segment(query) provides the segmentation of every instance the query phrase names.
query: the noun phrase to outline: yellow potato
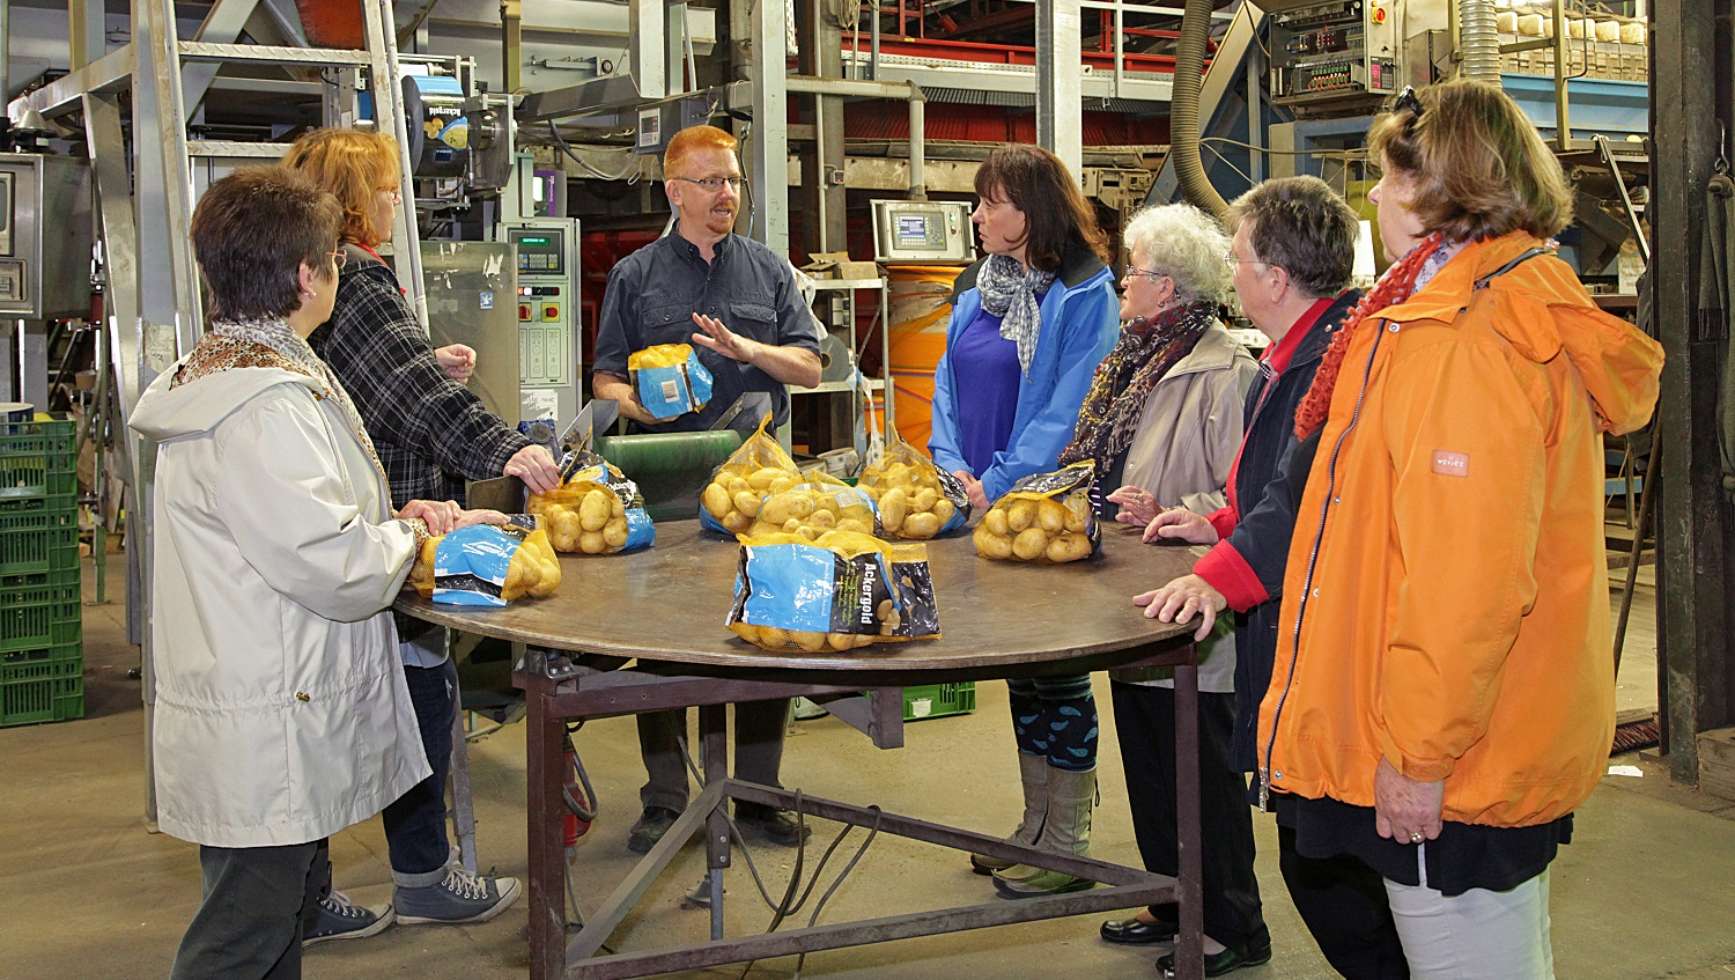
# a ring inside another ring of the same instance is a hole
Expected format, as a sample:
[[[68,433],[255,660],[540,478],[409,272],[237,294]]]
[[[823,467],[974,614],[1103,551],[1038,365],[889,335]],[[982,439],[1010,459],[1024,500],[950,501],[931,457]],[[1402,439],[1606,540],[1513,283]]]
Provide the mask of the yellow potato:
[[[1081,560],[1089,557],[1092,552],[1092,544],[1088,536],[1081,533],[1064,535],[1063,540],[1068,544],[1069,556],[1064,560],[1069,561]]]
[[[768,491],[773,483],[779,479],[788,475],[787,471],[772,467],[765,467],[752,472],[747,478],[747,482],[753,490],[764,492]]]
[[[760,498],[756,493],[749,491],[734,494],[732,500],[735,510],[747,518],[753,518],[758,514],[760,507]]]
[[[928,539],[933,537],[940,531],[941,521],[937,515],[927,512],[910,514],[904,519],[900,532],[903,536],[916,539]]]
[[[1038,527],[1028,527],[1019,533],[1012,543],[1012,551],[1017,558],[1027,561],[1036,559],[1044,554],[1049,543],[1047,534]]]
[[[885,481],[888,485],[897,486],[910,482],[910,467],[902,463],[893,463],[885,472]]]
[[[729,629],[742,639],[750,643],[757,644],[761,643],[761,632],[759,627],[740,621],[729,624]]]
[[[1033,501],[1025,499],[1020,499],[1012,502],[1007,509],[1007,522],[1009,530],[1015,533],[1020,533],[1032,526],[1036,517],[1036,508]]]
[[[772,482],[769,488],[770,492],[775,493],[782,493],[787,491],[797,485],[799,481],[796,477],[786,475]]]
[[[725,486],[719,483],[710,483],[704,490],[702,496],[702,504],[711,517],[720,521],[732,508],[732,500],[729,492]]]
[[[778,493],[769,497],[763,502],[758,516],[765,524],[781,527],[787,523],[792,517],[788,495],[782,493]]]
[[[607,546],[601,531],[584,531],[579,538],[579,550],[586,554],[603,554]]]
[[[856,634],[840,633],[830,633],[826,635],[828,645],[833,651],[844,652],[854,648]]]
[[[788,635],[795,645],[805,652],[815,653],[823,651],[827,645],[827,634],[822,632],[804,631],[790,631]]]
[[[1066,507],[1057,501],[1050,499],[1039,501],[1037,508],[1037,523],[1042,529],[1050,534],[1057,534],[1064,529],[1066,514]]]
[[[831,514],[835,518],[841,516],[842,507],[836,497],[826,493],[815,494],[815,512],[824,511]]]
[[[840,531],[848,531],[858,533],[871,533],[870,527],[862,522],[853,518],[845,518],[839,521],[836,529]]]
[[[790,491],[787,496],[790,516],[799,519],[805,519],[814,512],[816,503],[814,495],[810,492],[804,491]]]
[[[602,532],[606,548],[610,552],[618,551],[625,546],[628,536],[628,530],[625,518],[615,518],[607,523]]]
[[[1072,551],[1070,540],[1071,536],[1063,534],[1057,536],[1050,542],[1045,550],[1044,555],[1048,561],[1058,564],[1073,560]]]
[[[816,541],[822,533],[820,529],[809,525],[799,525],[796,533],[806,540],[810,542]]]
[[[988,511],[983,520],[981,526],[988,528],[992,534],[1004,537],[1011,533],[1005,509],[995,508]]]
[[[1069,503],[1066,508],[1066,512],[1064,524],[1064,530],[1068,532],[1081,533],[1085,531],[1087,526],[1087,517],[1085,509],[1089,503],[1084,503],[1076,505]]]
[[[956,511],[956,506],[949,499],[942,497],[937,500],[932,509],[932,513],[938,518],[942,526],[952,519]]]
[[[822,529],[830,529],[837,526],[837,518],[834,512],[830,510],[815,510],[806,520],[811,526]]]
[[[554,593],[560,584],[562,576],[558,562],[551,559],[543,562],[541,582],[531,593],[536,597],[545,597]]]
[[[915,511],[930,512],[939,498],[937,491],[930,487],[924,487],[915,493],[912,502],[912,506]]]
[[[616,518],[621,518],[625,516],[625,503],[618,494],[611,492],[608,495],[610,499],[611,509],[611,517]]]
[[[747,479],[738,475],[731,475],[726,480],[722,481],[728,493],[732,496],[737,493],[750,491],[752,488]]]
[[[607,522],[610,515],[609,497],[612,496],[607,490],[593,489],[583,496],[579,506],[580,523],[585,531],[600,531]]]
[[[997,560],[1004,560],[1012,557],[1013,552],[1011,539],[1005,536],[995,534],[983,525],[977,528],[973,535],[973,540],[978,554],[984,557]]]
[[[745,531],[751,526],[752,520],[737,511],[731,511],[722,521],[725,528],[731,532],[739,534]]]
[[[780,527],[782,531],[793,534],[798,532],[803,525],[799,519],[795,518],[791,518]]]
[[[782,629],[767,626],[759,629],[760,637],[759,642],[769,648],[778,649],[787,646],[790,642],[788,633]]]
[[[894,487],[883,494],[879,502],[881,523],[887,532],[897,531],[902,525],[908,510],[907,497],[901,488]]]

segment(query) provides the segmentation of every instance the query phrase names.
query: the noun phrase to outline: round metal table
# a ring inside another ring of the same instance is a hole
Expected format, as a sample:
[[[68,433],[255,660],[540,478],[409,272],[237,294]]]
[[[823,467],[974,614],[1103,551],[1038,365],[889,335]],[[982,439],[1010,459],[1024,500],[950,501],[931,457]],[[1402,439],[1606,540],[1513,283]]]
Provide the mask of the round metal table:
[[[685,521],[659,524],[655,548],[627,556],[562,556],[563,582],[555,596],[486,611],[439,605],[408,592],[396,607],[405,614],[462,631],[526,644],[530,651],[514,678],[527,694],[531,976],[624,977],[1178,900],[1182,929],[1177,948],[1182,976],[1202,976],[1195,661],[1188,630],[1147,620],[1130,597],[1191,571],[1192,549],[1142,545],[1134,528],[1105,526],[1102,554],[1091,560],[1058,567],[978,559],[967,535],[927,543],[942,632],[939,639],[876,646],[843,654],[769,653],[737,639],[723,624],[732,600],[739,551],[734,542]],[[722,937],[721,873],[730,863],[726,799],[795,808],[793,791],[730,779],[726,764],[725,707],[730,702],[797,696],[877,695],[832,703],[833,713],[867,731],[882,748],[902,745],[901,687],[963,680],[1077,673],[1130,665],[1174,667],[1176,686],[1176,740],[1180,873],[1176,879],[1090,859],[1042,853],[964,830],[803,795],[800,809],[828,819],[878,825],[880,831],[1082,875],[1108,886],[1064,895],[820,926],[728,941]],[[698,706],[706,788],[572,942],[566,942],[560,822],[564,721]],[[712,887],[712,942],[687,948],[593,956],[691,834],[706,832]]]

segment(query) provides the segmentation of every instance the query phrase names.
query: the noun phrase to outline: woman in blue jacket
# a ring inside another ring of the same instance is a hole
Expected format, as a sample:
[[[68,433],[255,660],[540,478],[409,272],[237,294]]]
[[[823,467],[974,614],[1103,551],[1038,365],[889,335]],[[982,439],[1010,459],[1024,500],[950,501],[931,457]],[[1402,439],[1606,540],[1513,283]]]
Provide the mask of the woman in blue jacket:
[[[937,367],[930,451],[936,463],[960,477],[979,512],[1024,476],[1056,469],[1060,453],[1072,438],[1080,406],[1099,363],[1118,339],[1117,303],[1107,259],[1107,245],[1091,207],[1063,163],[1051,153],[1033,146],[1011,145],[993,151],[975,176],[980,202],[973,216],[984,258],[958,277],[944,355]],[[1088,676],[1008,681],[1025,807],[1011,842],[1077,854],[1086,854],[1095,784],[1097,716]],[[973,854],[972,866],[980,874],[993,874],[1003,895],[1025,897],[1089,887],[1085,879],[1047,877],[1053,888],[1031,888],[1024,884],[1040,871]]]

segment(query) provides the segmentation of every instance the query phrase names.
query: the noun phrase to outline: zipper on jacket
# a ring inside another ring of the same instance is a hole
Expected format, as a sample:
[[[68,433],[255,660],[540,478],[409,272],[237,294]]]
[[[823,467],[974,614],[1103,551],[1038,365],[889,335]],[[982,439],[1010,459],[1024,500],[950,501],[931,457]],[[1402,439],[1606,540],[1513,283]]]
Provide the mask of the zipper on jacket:
[[[1364,368],[1363,384],[1348,424],[1334,444],[1328,467],[1328,480],[1321,507],[1319,523],[1311,546],[1293,633],[1293,650],[1284,688],[1275,707],[1271,732],[1265,752],[1265,765],[1259,768],[1260,783],[1259,800],[1260,810],[1268,810],[1271,785],[1272,758],[1282,712],[1292,685],[1299,656],[1299,640],[1316,570],[1318,556],[1329,511],[1335,490],[1336,470],[1341,451],[1347,439],[1358,425],[1378,349],[1388,328],[1389,321],[1382,320]]]

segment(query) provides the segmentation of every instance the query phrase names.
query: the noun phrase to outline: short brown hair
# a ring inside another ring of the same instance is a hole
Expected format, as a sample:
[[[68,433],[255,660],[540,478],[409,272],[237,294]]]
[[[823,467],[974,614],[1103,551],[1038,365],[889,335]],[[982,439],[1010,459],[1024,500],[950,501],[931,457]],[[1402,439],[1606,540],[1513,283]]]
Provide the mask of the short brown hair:
[[[1101,231],[1094,211],[1063,162],[1051,152],[1035,146],[1013,144],[992,149],[974,177],[977,195],[993,200],[1008,200],[1026,216],[1027,228],[1024,243],[1028,265],[1044,272],[1058,272],[1068,248],[1084,248],[1106,263],[1110,259],[1106,235]]]
[[[1369,148],[1388,165],[1413,177],[1417,189],[1409,206],[1429,233],[1438,231],[1451,240],[1480,240],[1522,230],[1545,240],[1561,231],[1572,219],[1572,197],[1562,169],[1522,110],[1497,85],[1462,79],[1423,88],[1415,93],[1422,111],[1400,106],[1377,119],[1369,134]]]
[[[1354,252],[1360,229],[1359,218],[1328,184],[1313,175],[1268,179],[1235,199],[1224,218],[1231,233],[1247,222],[1250,242],[1258,261],[1283,269],[1302,291],[1314,297],[1334,296],[1349,286],[1353,273]]]
[[[392,228],[375,228],[371,217],[373,195],[384,187],[397,187],[401,181],[398,145],[392,136],[381,132],[334,128],[313,130],[298,138],[281,161],[283,165],[304,175],[335,196],[343,211],[343,238],[371,247],[391,236]]]
[[[713,149],[732,152],[738,147],[738,140],[730,133],[717,127],[701,124],[682,129],[671,138],[664,155],[664,177],[678,176],[677,172],[692,153]]]
[[[303,265],[330,275],[332,268],[330,255],[338,246],[343,213],[334,197],[302,176],[279,166],[243,168],[212,184],[200,200],[192,218],[191,235],[195,256],[203,276],[210,317],[229,320],[285,317],[300,306],[299,268]]]

